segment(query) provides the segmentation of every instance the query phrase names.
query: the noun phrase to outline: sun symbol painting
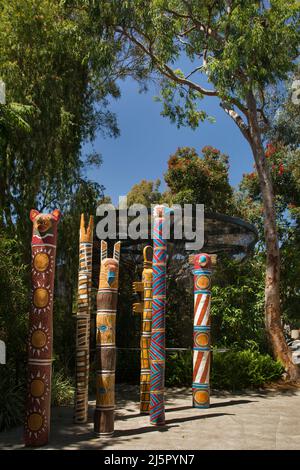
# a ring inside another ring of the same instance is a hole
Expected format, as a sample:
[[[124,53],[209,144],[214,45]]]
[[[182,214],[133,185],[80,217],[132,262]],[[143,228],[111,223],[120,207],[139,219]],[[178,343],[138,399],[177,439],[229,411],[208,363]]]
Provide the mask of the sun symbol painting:
[[[53,300],[57,231],[57,226],[61,213],[56,209],[50,214],[41,214],[33,209],[30,213],[30,218],[33,224],[33,230],[31,247],[32,251],[32,265],[31,274],[32,290],[31,309],[29,319],[27,390],[27,396],[24,429],[24,440],[25,446],[41,446],[47,444],[49,439],[50,422],[51,383],[52,361],[52,320]]]

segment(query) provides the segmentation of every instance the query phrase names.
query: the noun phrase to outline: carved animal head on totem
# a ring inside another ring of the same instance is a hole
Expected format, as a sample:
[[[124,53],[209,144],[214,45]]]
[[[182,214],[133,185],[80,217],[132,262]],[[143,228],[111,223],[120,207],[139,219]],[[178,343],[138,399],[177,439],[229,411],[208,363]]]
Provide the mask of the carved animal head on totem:
[[[92,243],[93,239],[93,216],[90,216],[88,225],[86,227],[84,214],[81,214],[80,227],[80,242],[85,243]]]
[[[32,209],[30,212],[30,219],[33,223],[33,230],[34,234],[40,234],[41,236],[47,233],[51,233],[56,226],[60,218],[61,213],[57,208],[51,213],[43,214],[36,210]]]
[[[102,240],[101,243],[101,263],[99,284],[99,288],[118,288],[119,264],[121,243],[117,242],[114,246],[113,258],[107,258],[107,243]]]
[[[207,254],[203,253],[202,254],[198,254],[194,255],[194,267],[195,269],[206,268],[210,268],[212,263],[211,256]]]

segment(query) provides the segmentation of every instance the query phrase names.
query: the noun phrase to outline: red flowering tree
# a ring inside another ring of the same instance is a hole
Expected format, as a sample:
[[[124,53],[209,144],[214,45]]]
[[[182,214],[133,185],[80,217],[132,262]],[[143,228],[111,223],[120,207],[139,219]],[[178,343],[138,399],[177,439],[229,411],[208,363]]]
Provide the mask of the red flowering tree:
[[[168,163],[168,170],[165,175],[165,180],[170,190],[163,197],[170,202],[182,204],[187,203],[193,204],[202,203],[205,205],[205,210],[210,211],[222,212],[228,214],[233,212],[233,193],[229,181],[228,172],[229,168],[228,161],[228,156],[220,152],[220,150],[210,146],[205,146],[202,150],[202,154],[199,156],[194,148],[186,147],[178,148],[176,152],[170,156]]]

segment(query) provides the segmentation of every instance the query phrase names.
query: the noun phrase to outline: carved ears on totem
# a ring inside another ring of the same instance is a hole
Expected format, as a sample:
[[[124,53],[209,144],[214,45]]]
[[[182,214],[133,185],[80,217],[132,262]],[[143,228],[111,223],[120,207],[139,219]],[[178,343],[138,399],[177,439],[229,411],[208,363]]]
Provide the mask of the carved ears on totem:
[[[107,258],[107,244],[103,239],[101,242],[101,262],[105,259]]]
[[[113,258],[118,262],[119,262],[120,256],[121,244],[120,240],[119,242],[115,243],[114,247]]]
[[[33,209],[31,209],[30,214],[30,220],[33,222],[35,220],[36,216],[40,214],[41,213],[37,210]]]
[[[58,221],[60,220],[61,214],[60,210],[58,209],[56,209],[52,211],[52,215],[55,220]]]
[[[60,221],[59,220],[61,216],[61,213],[59,209],[56,209],[52,211],[52,216],[56,221]],[[40,213],[38,210],[32,209],[31,208],[30,215],[30,220],[33,222],[35,219]]]
[[[121,243],[120,241],[116,243],[115,243],[114,247],[113,258],[118,262],[119,262],[120,256]],[[108,257],[107,254],[107,241],[106,243],[103,239],[101,242],[101,262]]]

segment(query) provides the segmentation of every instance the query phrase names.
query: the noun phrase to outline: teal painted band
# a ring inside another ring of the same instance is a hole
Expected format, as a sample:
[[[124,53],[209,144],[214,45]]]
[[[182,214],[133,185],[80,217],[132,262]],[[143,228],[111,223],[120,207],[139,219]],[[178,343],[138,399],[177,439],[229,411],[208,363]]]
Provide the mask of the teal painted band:
[[[205,384],[193,383],[192,386],[192,388],[202,389],[209,390],[209,384]]]

